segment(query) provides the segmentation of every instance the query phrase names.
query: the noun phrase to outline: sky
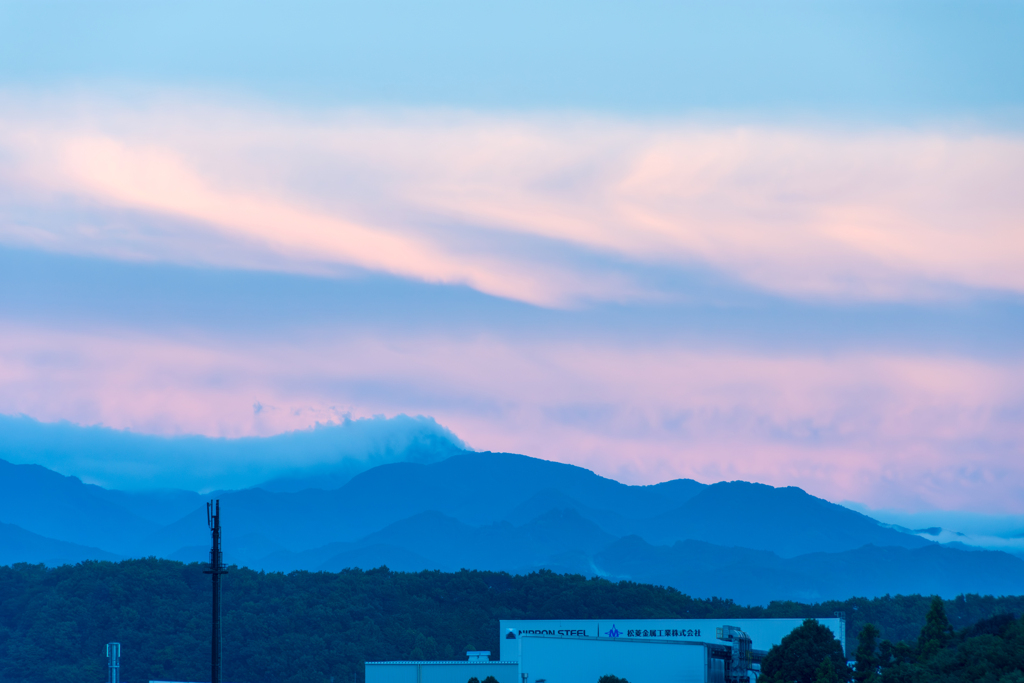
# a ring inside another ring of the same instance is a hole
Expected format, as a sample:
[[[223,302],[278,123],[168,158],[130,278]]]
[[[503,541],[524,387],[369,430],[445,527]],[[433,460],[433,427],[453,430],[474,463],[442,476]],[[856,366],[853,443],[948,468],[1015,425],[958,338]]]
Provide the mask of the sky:
[[[246,442],[330,424],[358,426],[337,434],[394,433],[403,444],[412,423],[473,449],[516,452],[579,465],[631,484],[683,477],[799,486],[816,496],[904,516],[943,512],[1024,516],[1024,68],[1024,1],[604,2],[0,2],[0,416],[8,432],[31,422],[126,431],[146,440],[202,436]],[[138,454],[114,449],[101,464],[94,451],[62,468],[104,484],[136,470]],[[146,478],[194,469],[194,461],[154,448]],[[248,485],[236,460],[225,458],[215,486]],[[260,461],[259,476],[293,471],[296,451],[284,448],[277,463]]]

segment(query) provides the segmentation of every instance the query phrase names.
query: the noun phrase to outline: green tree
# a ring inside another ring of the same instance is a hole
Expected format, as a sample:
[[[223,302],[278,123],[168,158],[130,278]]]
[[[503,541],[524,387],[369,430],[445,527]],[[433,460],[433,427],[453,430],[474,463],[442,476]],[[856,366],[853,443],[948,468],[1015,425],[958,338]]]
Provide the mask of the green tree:
[[[1007,683],[1019,677],[1016,673],[1024,671],[1024,620],[1000,617],[988,620],[954,635],[948,645],[939,650],[928,659],[918,662],[919,672],[917,681],[925,682],[958,683],[962,682]]]
[[[917,670],[913,651],[910,646],[902,642],[894,644],[886,639],[879,644],[879,659],[881,670],[881,677],[882,683],[912,683],[916,675]]]
[[[830,660],[831,674],[838,680],[847,681],[850,674],[841,645],[830,629],[822,625],[814,619],[806,619],[803,624],[784,638],[779,645],[773,646],[764,659],[762,665],[763,676],[761,680],[766,683],[817,683],[819,671],[826,659]]]
[[[880,658],[878,654],[878,637],[880,633],[877,627],[869,623],[862,628],[858,636],[858,646],[856,652],[856,664],[853,679],[858,683],[875,683],[880,681],[879,671],[880,663]]]
[[[833,661],[830,657],[825,657],[817,669],[816,674],[815,683],[841,683],[834,666]]]
[[[497,679],[494,676],[490,675],[483,680],[483,683],[499,683]]]
[[[474,676],[475,677],[470,677],[467,682],[468,683],[480,683],[479,679],[478,678]]]
[[[934,596],[929,611],[926,616],[926,621],[918,640],[918,652],[922,660],[928,660],[948,645],[952,638],[954,633],[945,611],[943,602],[940,597]]]
[[[623,678],[613,675],[605,675],[598,678],[598,683],[629,683],[627,679]]]
[[[499,619],[597,619],[613,613],[623,618],[700,619],[827,617],[839,610],[848,610],[850,634],[857,634],[868,621],[879,628],[882,683],[1022,683],[1017,672],[1024,672],[1024,621],[1014,617],[1024,611],[1024,595],[999,597],[968,595],[943,603],[949,621],[958,632],[929,662],[918,661],[916,641],[934,599],[920,595],[861,598],[813,604],[785,602],[749,607],[718,598],[694,599],[674,589],[543,571],[522,575],[481,571],[401,573],[382,568],[364,571],[265,573],[234,567],[224,583],[224,678],[252,683],[325,683],[361,679],[367,661],[452,658],[457,651],[499,650]],[[0,566],[0,683],[62,683],[105,679],[104,643],[122,642],[122,680],[203,681],[209,676],[209,637],[210,581],[203,566],[150,558],[49,568],[39,565]],[[815,677],[823,657],[811,662],[810,675]]]

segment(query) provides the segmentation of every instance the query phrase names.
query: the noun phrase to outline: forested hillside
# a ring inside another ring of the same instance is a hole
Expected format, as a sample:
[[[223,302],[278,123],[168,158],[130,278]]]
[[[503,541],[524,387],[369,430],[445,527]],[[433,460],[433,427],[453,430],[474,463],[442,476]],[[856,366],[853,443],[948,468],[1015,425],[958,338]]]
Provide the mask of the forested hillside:
[[[1024,683],[1024,617],[1018,619],[1011,613],[998,614],[957,631],[950,622],[942,600],[934,597],[925,622],[915,643],[878,641],[878,629],[869,623],[860,629],[854,657],[856,661],[853,678],[858,683]],[[771,679],[766,667],[766,678]]]
[[[896,641],[916,638],[924,624],[931,600],[918,596],[814,604],[772,603],[768,608],[739,606],[728,600],[693,599],[673,589],[542,572],[522,576],[476,571],[397,573],[385,569],[331,573],[267,574],[233,568],[224,581],[224,679],[236,683],[351,681],[354,673],[361,682],[364,660],[456,658],[473,648],[497,652],[499,618],[658,618],[831,616],[838,610],[846,611],[851,654],[861,625],[870,622],[879,626],[882,638]],[[116,563],[92,562],[50,569],[35,564],[0,568],[0,681],[13,682],[60,683],[67,681],[102,681],[105,677],[104,643],[122,642],[122,678],[127,683],[155,680],[208,680],[210,584],[202,565],[152,559]],[[999,613],[1024,611],[1024,598],[986,598],[970,596],[945,603],[951,623],[959,629]]]

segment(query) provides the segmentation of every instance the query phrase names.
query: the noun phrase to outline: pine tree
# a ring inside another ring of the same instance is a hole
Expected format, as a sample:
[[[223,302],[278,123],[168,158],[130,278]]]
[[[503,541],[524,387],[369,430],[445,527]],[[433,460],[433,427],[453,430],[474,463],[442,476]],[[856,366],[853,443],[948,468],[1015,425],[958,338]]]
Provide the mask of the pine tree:
[[[830,657],[825,657],[817,669],[815,683],[840,683],[840,680]]]
[[[948,644],[953,636],[953,629],[946,615],[943,602],[940,597],[936,596],[933,599],[918,641],[919,654],[922,660],[928,660]]]
[[[877,653],[878,645],[879,630],[874,625],[869,623],[862,628],[858,637],[858,646],[856,652],[856,664],[853,679],[858,683],[875,683],[880,680],[878,671],[882,660]]]

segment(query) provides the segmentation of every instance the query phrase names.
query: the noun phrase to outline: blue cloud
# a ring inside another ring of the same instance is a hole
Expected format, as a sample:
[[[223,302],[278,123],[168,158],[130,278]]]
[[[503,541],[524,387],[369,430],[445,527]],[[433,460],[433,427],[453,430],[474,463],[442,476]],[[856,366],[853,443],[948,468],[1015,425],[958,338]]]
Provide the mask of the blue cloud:
[[[457,436],[430,418],[401,415],[393,418],[346,419],[339,424],[318,424],[311,428],[272,436],[231,439],[190,436],[161,437],[94,426],[79,426],[69,422],[43,423],[27,417],[0,415],[0,458],[17,464],[33,463],[107,487],[134,490],[177,488],[203,492],[218,489],[236,489],[259,485],[275,490],[298,490],[309,487],[334,488],[368,468],[396,461],[433,462],[467,448]]]
[[[286,340],[312,331],[323,338],[365,334],[390,338],[412,335],[489,335],[511,340],[571,340],[620,344],[667,344],[679,347],[817,353],[850,350],[908,353],[949,353],[978,358],[1020,358],[1024,353],[1024,300],[1020,296],[965,289],[944,301],[900,303],[806,302],[762,293],[703,267],[661,272],[651,268],[645,275],[671,295],[662,301],[591,305],[571,310],[550,310],[483,294],[462,286],[426,284],[389,276],[362,273],[343,278],[320,278],[268,272],[194,268],[160,264],[137,264],[0,247],[0,319],[12,322],[84,330],[120,329],[171,337],[196,335],[240,342],[253,338]],[[264,409],[257,401],[252,410],[257,415]]]

